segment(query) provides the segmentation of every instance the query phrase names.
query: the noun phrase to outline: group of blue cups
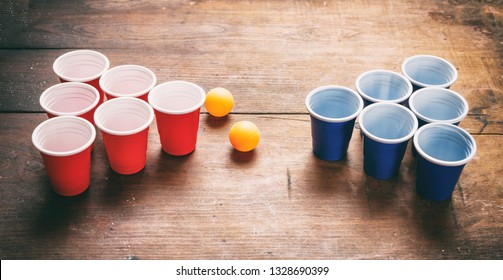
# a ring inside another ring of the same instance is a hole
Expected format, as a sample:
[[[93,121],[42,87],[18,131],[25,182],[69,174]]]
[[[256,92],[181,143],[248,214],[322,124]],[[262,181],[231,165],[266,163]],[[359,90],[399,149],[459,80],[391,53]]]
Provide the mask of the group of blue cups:
[[[402,65],[402,74],[386,70],[373,70],[362,73],[356,80],[356,91],[346,87],[333,85],[318,87],[307,95],[305,103],[311,117],[311,128],[313,151],[318,158],[329,161],[336,161],[345,158],[357,119],[363,141],[363,157],[365,174],[384,181],[397,175],[409,141],[413,138],[411,150],[416,160],[416,190],[419,195],[431,200],[446,200],[450,198],[465,165],[474,157],[477,147],[475,140],[468,132],[458,126],[459,122],[468,114],[468,105],[464,97],[448,88],[457,80],[457,69],[448,61],[440,57],[429,55],[418,55],[407,58]]]

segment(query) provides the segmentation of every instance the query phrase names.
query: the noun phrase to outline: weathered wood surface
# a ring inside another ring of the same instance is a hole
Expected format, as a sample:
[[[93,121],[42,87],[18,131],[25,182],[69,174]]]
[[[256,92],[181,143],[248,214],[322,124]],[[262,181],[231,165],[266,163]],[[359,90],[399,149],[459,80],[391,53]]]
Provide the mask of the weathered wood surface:
[[[292,259],[503,259],[503,194],[502,173],[503,3],[499,1],[357,1],[26,1],[2,1],[0,20],[0,185],[0,258],[57,259]],[[66,51],[84,48],[101,51],[109,57],[112,67],[128,63],[144,65],[155,71],[159,82],[181,79],[197,83],[207,90],[220,85],[233,91],[236,102],[234,112],[227,119],[215,120],[203,112],[197,151],[188,157],[176,158],[162,154],[155,125],[151,127],[147,166],[141,173],[130,176],[120,176],[109,169],[100,136],[93,157],[92,183],[89,191],[77,197],[64,198],[52,193],[40,156],[31,144],[30,135],[35,126],[46,118],[37,101],[44,88],[59,82],[51,70],[54,59]],[[440,203],[423,200],[414,193],[415,164],[408,151],[398,177],[387,181],[376,181],[362,172],[361,140],[356,130],[346,160],[331,163],[318,160],[312,155],[309,122],[303,100],[309,91],[321,85],[336,84],[353,88],[357,76],[366,70],[382,68],[399,72],[402,61],[409,56],[422,53],[437,55],[449,59],[459,70],[459,80],[451,87],[469,100],[470,114],[460,125],[475,135],[479,148],[477,156],[466,167],[452,200]],[[228,143],[227,132],[236,120],[253,120],[261,130],[262,138],[256,151],[244,154],[234,152]]]
[[[322,161],[313,156],[311,149],[309,117],[304,115],[233,115],[224,120],[217,120],[203,114],[197,150],[189,156],[180,158],[165,155],[161,150],[155,125],[150,129],[147,167],[141,172],[131,176],[118,175],[109,169],[102,139],[98,138],[92,160],[92,181],[88,192],[73,198],[63,198],[52,192],[39,155],[32,147],[29,139],[32,128],[47,117],[42,114],[4,114],[0,125],[3,163],[1,167],[1,254],[3,258],[87,258],[198,259],[310,258],[314,259],[377,258],[433,259],[452,258],[502,258],[503,202],[500,176],[501,164],[495,165],[503,155],[502,150],[492,148],[503,144],[502,136],[476,135],[480,150],[475,159],[467,165],[451,201],[430,203],[415,194],[415,163],[408,149],[398,177],[387,181],[377,181],[363,174],[361,138],[355,130],[347,159],[333,163]],[[257,149],[250,153],[235,152],[228,143],[227,134],[233,122],[246,119],[255,122],[261,129],[262,139]]]

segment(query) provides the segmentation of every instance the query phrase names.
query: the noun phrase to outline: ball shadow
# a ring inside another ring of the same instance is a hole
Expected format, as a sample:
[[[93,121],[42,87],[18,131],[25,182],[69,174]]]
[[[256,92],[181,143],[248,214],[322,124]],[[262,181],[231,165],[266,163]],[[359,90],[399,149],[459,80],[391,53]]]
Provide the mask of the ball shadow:
[[[209,114],[206,114],[206,116],[204,120],[206,126],[212,129],[216,129],[221,128],[227,125],[227,124],[230,120],[229,114],[223,117],[215,117]]]
[[[252,150],[248,152],[241,152],[231,148],[229,154],[231,161],[236,164],[241,166],[245,166],[253,164],[256,161],[257,157],[257,153],[256,149]]]

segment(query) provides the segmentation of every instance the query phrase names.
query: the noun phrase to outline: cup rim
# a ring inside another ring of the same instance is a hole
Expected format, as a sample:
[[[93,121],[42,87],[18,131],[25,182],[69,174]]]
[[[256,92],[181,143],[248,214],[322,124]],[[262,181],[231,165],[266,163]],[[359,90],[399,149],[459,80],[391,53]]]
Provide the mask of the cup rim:
[[[91,146],[94,142],[96,138],[96,130],[94,126],[88,121],[80,117],[74,116],[59,116],[47,119],[38,125],[34,130],[32,134],[32,142],[37,149],[42,153],[47,155],[61,157],[65,156],[69,156],[77,154],[85,150]],[[80,122],[85,126],[91,131],[91,135],[86,143],[75,149],[68,151],[58,152],[49,150],[41,146],[38,140],[37,136],[44,127],[53,123],[59,122],[66,121]]]
[[[452,90],[445,88],[432,87],[423,88],[418,90],[412,94],[409,100],[409,107],[414,113],[418,118],[428,123],[448,123],[452,124],[460,122],[467,116],[469,110],[469,106],[465,98],[460,94]],[[420,94],[428,91],[438,91],[447,92],[456,96],[462,102],[464,107],[462,114],[458,117],[453,119],[445,120],[440,120],[429,118],[418,112],[414,105],[414,99]]]
[[[335,123],[346,122],[356,118],[360,113],[364,107],[364,103],[362,97],[357,93],[353,90],[347,87],[335,85],[327,85],[321,86],[316,88],[309,92],[305,99],[305,105],[310,114],[317,119],[327,122]],[[357,99],[359,104],[357,109],[352,115],[341,118],[332,118],[323,116],[313,111],[309,103],[309,102],[314,95],[325,90],[340,90],[348,92],[354,95]]]
[[[416,133],[413,138],[413,144],[419,154],[428,161],[438,165],[445,166],[459,166],[464,165],[474,157],[477,149],[477,145],[475,140],[472,135],[465,130],[455,125],[447,123],[431,123],[425,125],[418,129]],[[438,159],[429,155],[424,151],[422,149],[418,143],[418,139],[422,133],[426,130],[435,127],[442,127],[446,129],[453,130],[466,136],[470,141],[472,145],[472,148],[469,155],[464,159],[456,161],[449,161]]]
[[[420,55],[415,55],[407,58],[402,64],[401,66],[401,70],[404,76],[408,79],[409,79],[411,83],[415,85],[423,88],[428,87],[435,87],[446,88],[450,86],[457,80],[458,76],[458,72],[456,68],[452,63],[445,59],[437,56],[425,54],[418,54]],[[452,79],[448,82],[443,84],[435,85],[428,84],[420,82],[416,80],[409,75],[406,70],[406,65],[411,61],[418,58],[422,58],[421,57],[427,58],[431,58],[442,61],[443,62],[449,66],[453,71],[453,75]]]
[[[173,80],[175,81],[170,81],[159,84],[152,89],[149,94],[148,98],[148,102],[152,108],[159,112],[167,114],[176,115],[180,115],[189,113],[193,112],[202,107],[204,103],[206,98],[206,94],[203,88],[195,83],[179,80]],[[190,107],[185,109],[177,110],[166,109],[159,106],[154,98],[162,92],[162,88],[174,84],[178,84],[187,85],[193,87],[199,94],[200,100],[194,105]]]
[[[101,104],[96,110],[94,116],[94,121],[97,127],[103,132],[108,134],[120,136],[131,135],[138,133],[144,130],[150,126],[153,121],[154,117],[154,112],[151,106],[145,101],[135,97],[120,97],[118,98],[110,99]],[[111,104],[122,102],[126,102],[127,101],[132,102],[145,107],[148,112],[148,118],[146,122],[138,127],[134,129],[123,131],[119,131],[110,129],[104,126],[99,116],[102,112],[107,106],[111,106]]]
[[[61,55],[54,61],[53,66],[53,70],[56,75],[62,79],[69,82],[89,82],[95,80],[99,78],[108,70],[110,66],[110,62],[108,58],[103,54],[99,52],[92,50],[75,50],[73,51],[67,52]],[[80,78],[70,77],[65,75],[61,73],[57,67],[61,61],[66,58],[76,54],[85,54],[97,56],[101,58],[105,63],[105,65],[101,71],[94,75],[88,77]]]
[[[99,85],[102,90],[107,94],[112,96],[116,98],[121,97],[139,97],[148,93],[154,88],[157,82],[157,78],[154,72],[148,68],[140,65],[130,64],[124,64],[126,65],[121,65],[111,68],[104,72],[99,81]],[[125,69],[129,69],[136,70],[145,72],[152,77],[152,82],[149,86],[142,90],[134,93],[128,94],[124,94],[118,93],[107,88],[104,82],[107,77],[115,72]]]
[[[100,100],[100,94],[96,88],[88,84],[80,82],[66,82],[64,83],[56,84],[46,89],[41,95],[39,99],[39,102],[41,106],[46,112],[55,116],[79,116],[84,114],[90,111],[97,106]],[[82,87],[90,90],[94,94],[95,98],[91,105],[79,111],[71,112],[59,112],[52,109],[48,107],[44,101],[51,92],[52,90],[60,88],[70,87],[72,86]]]
[[[402,143],[408,140],[413,137],[416,132],[418,128],[418,121],[416,117],[413,112],[402,105],[395,103],[386,101],[386,102],[373,103],[365,107],[360,114],[358,120],[360,128],[363,134],[373,140],[381,143],[390,144],[395,144]],[[405,112],[410,116],[413,121],[413,127],[411,131],[406,135],[402,137],[394,139],[385,138],[379,137],[370,133],[365,127],[364,122],[362,122],[362,119],[368,112],[376,107],[385,107],[383,106],[389,107],[389,106],[397,108]]]
[[[356,78],[355,86],[359,94],[365,99],[369,101],[374,103],[381,102],[388,102],[399,103],[403,102],[408,99],[411,95],[413,91],[412,83],[408,78],[401,74],[390,70],[378,69],[373,70],[369,70],[362,73]],[[378,99],[368,95],[361,89],[360,85],[360,81],[366,76],[370,75],[376,73],[382,73],[394,75],[398,78],[403,80],[407,85],[407,92],[404,96],[397,99],[387,100]]]

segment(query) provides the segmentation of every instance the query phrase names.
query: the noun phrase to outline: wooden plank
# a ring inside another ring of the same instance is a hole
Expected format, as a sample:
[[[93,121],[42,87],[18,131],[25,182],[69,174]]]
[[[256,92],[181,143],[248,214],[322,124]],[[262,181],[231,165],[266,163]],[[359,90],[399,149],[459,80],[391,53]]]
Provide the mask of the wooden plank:
[[[16,37],[25,32],[29,24],[29,0],[21,0],[17,1],[2,1],[1,4],[2,8],[0,10],[0,47],[4,48],[5,47],[13,46],[14,41]]]
[[[0,75],[0,112],[40,112],[38,97],[45,88],[58,82],[50,66],[58,55],[75,48],[92,48],[100,50],[110,57],[112,66],[129,63],[145,65],[155,71],[160,82],[175,79],[184,79],[198,83],[208,90],[217,86],[228,87],[237,98],[235,113],[306,113],[303,101],[308,92],[319,85],[336,84],[353,88],[357,76],[364,71],[379,68],[400,71],[400,65],[406,57],[419,53],[430,53],[447,58],[457,66],[460,76],[452,88],[466,97],[472,107],[469,130],[475,133],[499,133],[503,130],[500,104],[502,83],[501,48],[496,31],[485,26],[498,26],[500,8],[489,3],[476,4],[470,3],[447,6],[435,1],[380,1],[272,1],[178,1],[166,3],[143,1],[128,5],[107,1],[80,1],[76,3],[63,1],[23,1],[9,4],[0,20],[4,28],[1,38],[0,65],[4,70]],[[482,21],[472,20],[477,11],[484,16]]]
[[[391,31],[404,33],[418,28],[425,32],[425,28],[415,25],[414,21],[423,22],[427,11],[435,8],[439,5],[433,1],[405,1],[398,3],[389,0],[378,3],[369,0],[348,2],[322,1],[230,1],[178,1],[171,3],[140,1],[128,4],[106,1],[86,1],[69,3],[62,1],[31,2],[28,9],[22,11],[28,19],[20,22],[25,28],[5,44],[11,47],[67,48],[82,47],[83,43],[91,44],[95,47],[142,47],[146,45],[164,46],[172,41],[182,43],[190,36],[204,44],[218,40],[246,45],[253,41],[257,35],[261,38],[265,36],[274,41],[283,41],[285,36],[303,41],[307,39],[347,39],[353,41],[361,36],[371,39]],[[361,28],[365,26],[377,30],[377,34],[370,32],[363,34]],[[233,40],[237,34],[242,40]],[[383,13],[394,17],[382,17]],[[420,7],[423,15],[416,12]],[[262,32],[264,26],[271,28]],[[332,36],[323,36],[327,31]],[[234,16],[237,10],[241,16]],[[373,40],[367,43],[377,42]]]
[[[198,147],[194,153],[186,157],[171,157],[161,151],[155,124],[151,126],[147,166],[142,172],[129,176],[118,175],[109,169],[101,137],[97,140],[92,161],[92,180],[90,189],[80,196],[69,198],[60,197],[51,191],[40,156],[29,141],[32,129],[47,117],[42,114],[0,114],[0,157],[4,159],[0,166],[0,255],[4,259],[125,259],[129,258],[150,259],[501,259],[503,255],[503,207],[501,149],[495,148],[502,145],[502,136],[476,135],[479,148],[476,158],[466,166],[452,200],[439,203],[424,200],[414,192],[415,164],[408,149],[398,177],[385,181],[379,181],[366,176],[362,170],[361,140],[356,130],[346,159],[338,162],[325,162],[314,157],[311,150],[310,127],[308,115],[233,115],[217,120],[206,114],[201,116]],[[227,134],[233,123],[240,120],[251,120],[261,129],[261,141],[255,151],[250,153],[236,153],[228,143]]]
[[[254,41],[257,34],[261,40],[266,36],[274,42],[283,41],[285,36],[289,39],[338,41],[355,42],[375,45],[379,37],[385,36],[406,38],[412,31],[419,39],[421,34],[430,35],[429,43],[432,47],[437,39],[451,39],[449,33],[456,34],[455,38],[464,38],[469,35],[446,30],[454,24],[470,24],[474,22],[463,13],[463,8],[469,5],[444,5],[436,1],[423,1],[411,0],[398,2],[389,0],[378,2],[365,0],[349,1],[230,1],[171,1],[170,3],[143,1],[125,4],[120,2],[100,1],[67,2],[63,1],[31,1],[28,10],[25,5],[19,5],[16,12],[24,16],[25,20],[17,20],[24,27],[21,33],[13,34],[12,40],[3,43],[11,47],[28,47],[63,48],[82,47],[83,43],[90,44],[95,48],[125,47],[141,47],[148,45],[162,46],[172,40],[179,42],[186,41],[186,36],[192,36],[207,45],[208,41],[223,40],[245,45]],[[498,4],[478,4],[476,7],[489,7],[499,12]],[[433,22],[441,25],[437,34],[429,26]],[[396,43],[406,43],[412,40],[392,40]],[[10,19],[16,21],[16,15],[10,13]],[[270,27],[269,32],[262,32],[264,27]],[[245,40],[234,41],[236,35]],[[489,19],[495,13],[485,14]],[[486,25],[494,25],[494,15],[493,20]],[[238,10],[240,17],[234,16]]]
[[[158,83],[178,79],[191,81],[199,84],[206,90],[219,86],[227,87],[234,95],[236,101],[234,112],[239,113],[286,113],[303,114],[307,113],[304,104],[305,97],[310,90],[325,84],[318,80],[318,73],[301,67],[284,67],[280,70],[271,68],[257,71],[249,67],[265,67],[263,61],[274,62],[278,65],[286,63],[295,63],[286,55],[273,58],[267,54],[256,54],[262,58],[243,64],[238,54],[227,54],[228,63],[223,64],[219,59],[213,60],[211,54],[194,55],[185,59],[179,59],[177,54],[169,54],[145,53],[141,51],[113,50],[102,50],[111,60],[112,67],[124,64],[136,64],[143,65],[153,70],[158,79]],[[0,112],[41,112],[42,110],[38,102],[39,95],[48,87],[59,82],[52,70],[52,62],[66,50],[0,50],[0,56],[5,57],[0,62],[0,67],[5,70],[0,75],[0,89],[2,96],[0,103]],[[461,124],[473,133],[501,133],[503,120],[501,105],[503,101],[499,78],[493,74],[494,68],[485,66],[478,58],[473,58],[460,65],[460,70],[463,74],[458,82],[451,88],[466,97],[470,107],[470,116]],[[359,73],[355,71],[348,71],[335,68],[333,76],[339,78],[327,82],[354,88],[354,81]],[[475,67],[471,75],[481,77],[476,79],[467,78],[468,67]],[[356,61],[347,67],[355,70],[359,67]],[[310,65],[313,61],[306,61],[305,65]],[[177,63],[172,65],[173,60]]]

